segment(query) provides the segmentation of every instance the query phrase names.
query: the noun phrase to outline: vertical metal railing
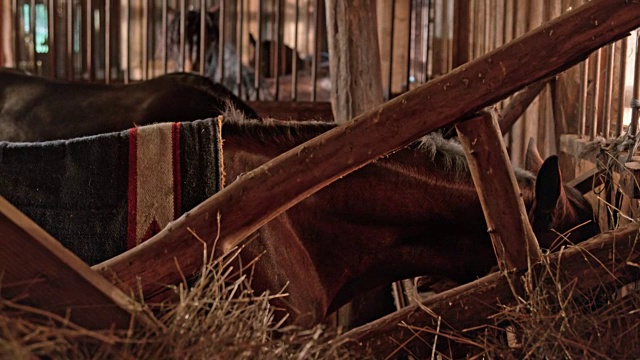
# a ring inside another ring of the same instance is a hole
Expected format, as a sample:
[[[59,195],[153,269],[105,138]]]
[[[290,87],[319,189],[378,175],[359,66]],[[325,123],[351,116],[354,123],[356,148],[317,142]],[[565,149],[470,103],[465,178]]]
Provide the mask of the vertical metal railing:
[[[47,45],[49,50],[48,54],[50,73],[52,77],[57,77],[57,60],[56,55],[57,51],[56,46],[57,42],[56,37],[56,14],[57,12],[55,0],[48,0],[47,5],[47,19],[48,27]]]
[[[244,7],[244,0],[238,0],[238,13],[237,17],[238,21],[237,37],[236,42],[236,53],[238,61],[236,68],[236,79],[237,93],[240,97],[242,93],[242,79],[243,77],[241,64],[243,51],[242,47],[243,39],[243,29]],[[262,1],[259,1],[260,7],[258,17],[258,45],[256,49],[257,58],[260,59],[260,47],[262,33],[261,29],[262,9]],[[254,86],[256,93],[256,100],[259,100],[259,75],[260,71],[258,61],[256,64],[256,69]]]
[[[298,99],[297,95],[298,89],[298,56],[299,50],[298,46],[299,34],[299,0],[295,0],[294,19],[294,46],[292,54],[292,81],[291,86],[292,90],[291,93],[291,98],[294,102]]]
[[[620,40],[621,44],[620,53],[620,64],[619,62],[620,71],[618,87],[618,115],[616,123],[616,127],[615,136],[617,137],[621,135],[622,133],[624,121],[625,99],[626,79],[626,75],[628,42],[629,38],[627,37]]]
[[[263,1],[259,1],[258,11],[257,30],[257,42],[255,47],[254,58],[254,71],[255,75],[254,84],[254,89],[256,96],[256,100],[260,99],[260,79],[262,59],[263,27],[263,22],[264,10]],[[243,38],[239,37],[237,44],[238,49],[241,49],[242,39]],[[238,80],[239,82],[242,76],[240,69],[240,66],[238,66]],[[238,59],[243,59],[239,54]],[[242,0],[240,0],[240,1],[242,5]],[[239,33],[242,33],[241,29]],[[240,93],[239,89],[237,93]]]
[[[322,0],[315,0],[314,17],[314,40],[313,55],[311,69],[311,101],[317,101],[317,87],[318,65],[320,53],[320,46],[321,38],[320,27],[321,29],[320,21],[323,8],[323,4],[324,4]]]

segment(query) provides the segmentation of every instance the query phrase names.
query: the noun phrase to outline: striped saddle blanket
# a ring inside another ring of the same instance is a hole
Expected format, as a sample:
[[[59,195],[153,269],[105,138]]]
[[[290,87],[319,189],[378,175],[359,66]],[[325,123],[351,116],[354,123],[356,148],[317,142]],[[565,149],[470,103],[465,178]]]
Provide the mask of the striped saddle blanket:
[[[222,189],[222,160],[220,119],[209,119],[185,123],[166,123],[139,127],[121,132],[67,140],[38,143],[18,143],[0,142],[0,194],[13,204],[83,260],[91,265],[104,261],[137,245],[154,235],[170,222]]]

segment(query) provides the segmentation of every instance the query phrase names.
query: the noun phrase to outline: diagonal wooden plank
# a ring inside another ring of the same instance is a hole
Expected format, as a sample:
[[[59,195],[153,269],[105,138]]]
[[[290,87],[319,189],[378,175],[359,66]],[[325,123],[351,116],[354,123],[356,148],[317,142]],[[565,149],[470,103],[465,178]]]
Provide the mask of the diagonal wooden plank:
[[[528,219],[523,198],[511,165],[498,123],[495,111],[484,110],[475,118],[456,124],[456,129],[467,159],[474,184],[478,194],[492,241],[498,264],[501,270],[525,269],[530,264],[538,262],[541,258],[541,252]]]
[[[70,319],[73,323],[89,329],[128,328],[133,317],[144,324],[151,324],[150,318],[141,311],[132,312],[139,306],[120,290],[107,281],[6,200],[0,196],[0,264],[0,271],[2,278],[0,293],[2,297],[19,301]]]

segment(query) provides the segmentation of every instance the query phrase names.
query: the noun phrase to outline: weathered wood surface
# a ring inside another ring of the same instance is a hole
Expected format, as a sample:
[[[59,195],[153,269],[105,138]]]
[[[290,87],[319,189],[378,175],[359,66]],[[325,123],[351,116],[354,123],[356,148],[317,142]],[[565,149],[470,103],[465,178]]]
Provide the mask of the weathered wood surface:
[[[541,252],[529,221],[522,196],[506,150],[495,112],[491,111],[483,111],[481,115],[470,120],[459,122],[456,126],[457,133],[465,153],[476,190],[478,194],[495,252],[498,264],[501,270],[510,270],[527,268],[529,264],[538,262],[541,258]]]
[[[545,87],[550,79],[544,79],[530,85],[526,88],[514,96],[509,103],[501,112],[502,115],[499,124],[502,135],[509,133],[511,129],[518,119],[525,113],[529,106]]]
[[[419,137],[494,103],[531,83],[554,74],[585,58],[589,53],[640,26],[640,4],[621,0],[593,0],[520,38],[380,106],[365,112],[351,121],[287,152],[242,177],[171,224],[150,240],[126,253],[95,267],[103,273],[114,272],[122,282],[120,286],[127,288],[138,286],[138,278],[143,292],[149,298],[167,289],[161,284],[171,284],[181,281],[182,274],[192,275],[202,267],[202,244],[187,231],[191,229],[212,247],[219,230],[218,251],[228,251],[261,226],[306,197],[348,173],[376,159],[381,155],[407,145]],[[219,229],[215,220],[218,213],[221,217]],[[180,265],[181,271],[176,269],[175,262]]]
[[[453,36],[452,59],[452,65],[454,68],[464,64],[470,60],[471,56],[472,39],[470,38],[471,30],[470,1],[466,0],[454,0]]]
[[[384,102],[377,24],[376,0],[357,0],[353,1],[331,0],[325,0],[326,10],[331,82],[331,102],[335,123],[344,123],[368,109],[378,106]],[[374,291],[356,296],[353,301],[338,310],[338,324],[352,328],[354,323],[362,324],[367,321],[361,321],[359,318],[373,311],[362,307],[375,307],[377,294],[381,291]],[[393,284],[394,291],[403,295],[400,282]]]
[[[514,293],[521,297],[524,293],[524,287],[521,280],[524,270],[505,274],[497,272],[470,283],[433,296],[419,305],[413,305],[342,335],[342,339],[350,339],[353,348],[363,347],[374,350],[375,355],[383,358],[395,352],[395,356],[402,354],[398,344],[411,347],[412,351],[430,355],[431,350],[426,347],[434,342],[432,334],[423,332],[416,336],[416,328],[423,327],[435,330],[440,319],[442,325],[441,330],[454,329],[461,330],[492,322],[489,317],[498,312],[500,307],[516,304]],[[560,279],[575,286],[573,293],[577,295],[584,291],[604,285],[620,285],[636,280],[640,274],[640,270],[636,265],[640,259],[638,247],[639,224],[634,223],[614,231],[603,233],[583,243],[545,257],[545,261],[534,266],[533,270],[534,274],[539,274],[550,269],[558,269]],[[403,323],[411,325],[412,329],[399,325]]]
[[[383,103],[382,79],[377,31],[376,0],[356,0],[352,1],[326,0],[328,41],[330,61],[331,86],[331,100],[335,121],[340,124],[345,122],[365,111]]]
[[[143,324],[150,324],[150,319],[141,311],[133,311],[140,308],[134,301],[92,269],[2,197],[0,197],[0,270],[2,280],[0,292],[4,298],[33,306],[56,315],[61,319],[68,318],[77,325],[90,329],[107,329],[113,326],[120,329],[128,329],[134,316]]]

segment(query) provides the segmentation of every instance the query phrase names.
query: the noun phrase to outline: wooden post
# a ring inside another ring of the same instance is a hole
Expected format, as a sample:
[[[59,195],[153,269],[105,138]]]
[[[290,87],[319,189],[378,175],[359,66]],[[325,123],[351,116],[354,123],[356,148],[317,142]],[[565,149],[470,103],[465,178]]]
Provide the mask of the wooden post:
[[[11,7],[11,0],[0,0],[0,5],[1,9],[0,14],[0,66],[12,67],[16,66],[16,61],[14,51],[14,43],[15,39],[12,35],[15,28],[13,24],[14,20],[12,16],[13,11]]]
[[[379,48],[377,34],[376,4],[374,0],[358,0],[352,1],[326,0],[328,40],[330,64],[331,88],[331,99],[335,122],[343,123],[358,115],[364,111],[383,103],[382,81]]]
[[[326,0],[327,27],[330,65],[331,89],[331,100],[334,118],[337,123],[344,123],[368,109],[384,103],[377,24],[376,5],[376,0],[357,0],[353,1],[331,0]],[[362,308],[370,304],[377,304],[380,290],[357,295],[352,302],[342,307],[338,312],[338,323],[348,328],[367,320],[360,319],[375,310]],[[382,289],[384,295],[388,294],[389,289]],[[393,290],[398,293],[403,293],[398,289]],[[403,61],[398,64],[407,64]],[[397,288],[399,284],[393,284]]]
[[[453,69],[467,62],[471,59],[470,18],[470,0],[455,0],[454,4],[453,35],[453,49],[452,53]]]
[[[509,270],[527,268],[541,259],[541,252],[528,219],[521,192],[516,180],[497,121],[497,113],[485,111],[476,118],[458,123],[456,127],[460,141],[463,146],[475,187],[478,193],[500,269]]]
[[[67,249],[2,197],[0,197],[0,272],[2,276],[2,297],[10,300],[15,297],[21,302],[52,313],[88,329],[108,329],[114,326],[120,329],[128,329],[134,316],[142,325],[151,325],[151,317],[147,317],[141,307],[119,289],[115,287]]]
[[[589,53],[640,26],[640,4],[621,0],[593,0],[532,32],[382,105],[367,111],[352,120],[309,141],[275,158],[258,168],[246,174],[172,223],[151,239],[127,252],[95,267],[105,273],[114,272],[124,288],[139,288],[148,298],[167,290],[163,284],[173,284],[181,281],[182,274],[191,275],[196,273],[202,266],[202,244],[194,239],[189,229],[199,235],[211,248],[219,229],[218,250],[228,251],[243,241],[248,235],[295,204],[348,173],[376,159],[381,155],[407,145],[419,137],[490,105],[535,81],[554,75],[585,58]],[[182,272],[177,271],[173,261],[167,260],[175,257],[181,266]],[[221,217],[220,229],[214,220],[218,213]],[[522,58],[528,59],[528,66],[522,66]]]

